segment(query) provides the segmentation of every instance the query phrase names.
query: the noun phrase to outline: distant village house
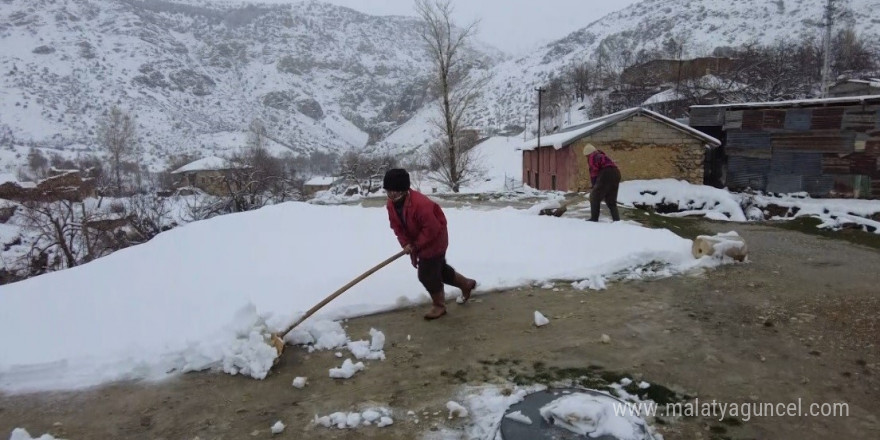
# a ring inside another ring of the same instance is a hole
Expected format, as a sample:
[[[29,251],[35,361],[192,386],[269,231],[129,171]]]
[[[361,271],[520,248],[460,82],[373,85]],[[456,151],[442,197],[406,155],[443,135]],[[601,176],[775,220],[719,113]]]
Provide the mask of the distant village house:
[[[342,178],[337,177],[317,176],[305,181],[303,188],[303,195],[308,198],[313,197],[318,192],[328,190],[341,181],[342,181]]]
[[[50,176],[37,182],[20,182],[10,179],[0,182],[0,199],[10,200],[20,202],[34,201],[39,202],[51,202],[63,200],[80,202],[87,198],[95,196],[95,179],[91,177],[84,177],[81,170],[63,170],[52,168],[48,171]]]
[[[189,163],[171,172],[174,182],[173,186],[176,188],[193,187],[200,189],[206,193],[218,196],[230,194],[228,184],[231,173],[242,168],[231,163],[226,159],[214,156],[210,156]]]

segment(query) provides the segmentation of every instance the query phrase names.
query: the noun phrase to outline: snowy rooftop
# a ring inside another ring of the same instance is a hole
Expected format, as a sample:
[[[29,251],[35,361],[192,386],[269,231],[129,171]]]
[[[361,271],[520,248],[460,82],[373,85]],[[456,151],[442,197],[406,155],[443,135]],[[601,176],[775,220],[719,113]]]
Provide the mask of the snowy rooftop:
[[[872,87],[876,87],[880,88],[880,78],[871,78],[867,79],[850,79],[839,81],[835,84],[851,83],[866,84]]]
[[[720,145],[720,141],[699,131],[660,114],[644,108],[637,107],[628,109],[587,121],[581,124],[567,128],[558,133],[541,137],[541,147],[553,146],[554,148],[559,149],[589,135],[602,130],[618,122],[636,115],[641,115],[669,125],[678,130],[716,146]],[[538,146],[537,137],[522,144],[522,150],[532,150]]]
[[[697,89],[702,89],[707,93],[714,91],[725,91],[729,92],[749,89],[749,85],[734,81],[730,81],[713,75],[705,75],[697,80],[693,85]],[[662,91],[650,97],[644,101],[642,105],[648,105],[681,100],[687,98],[674,87]]]
[[[205,158],[194,161],[173,171],[172,174],[195,171],[220,170],[232,168],[231,164],[225,159],[214,156],[210,156]]]
[[[340,178],[336,177],[320,176],[316,176],[305,182],[305,185],[315,186],[319,186],[332,185]]]
[[[794,107],[821,106],[833,104],[873,104],[880,103],[880,95],[863,95],[863,96],[811,99],[781,101],[736,103],[705,105],[697,105],[691,106],[691,109],[698,108],[724,108],[731,109],[757,107],[763,108],[768,107]]]

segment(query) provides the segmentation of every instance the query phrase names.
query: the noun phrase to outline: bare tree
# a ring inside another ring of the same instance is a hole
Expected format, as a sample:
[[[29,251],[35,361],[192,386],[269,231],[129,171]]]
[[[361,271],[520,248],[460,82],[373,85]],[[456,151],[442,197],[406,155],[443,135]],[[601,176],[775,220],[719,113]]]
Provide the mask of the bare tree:
[[[122,194],[123,190],[122,179],[122,173],[126,163],[135,158],[136,150],[136,136],[135,123],[132,116],[113,105],[106,119],[100,124],[98,132],[99,142],[107,149],[115,179],[115,189],[117,194]]]
[[[836,73],[869,72],[876,68],[878,62],[868,46],[868,42],[860,37],[851,27],[840,31],[835,41],[835,47],[837,52],[835,58],[835,69]]]
[[[340,175],[347,181],[349,185],[357,185],[359,193],[365,195],[381,189],[381,185],[385,171],[389,169],[398,167],[398,163],[395,157],[390,155],[376,156],[370,156],[362,152],[350,150],[344,153],[340,159]]]
[[[486,80],[468,74],[465,50],[467,44],[477,31],[477,21],[473,22],[461,28],[456,26],[452,20],[453,9],[448,0],[415,0],[415,8],[422,21],[421,37],[434,66],[434,74],[433,85],[437,88],[441,116],[433,122],[442,134],[443,140],[440,145],[445,149],[443,167],[444,180],[453,192],[458,192],[462,183],[472,171],[462,167],[473,162],[460,156],[469,154],[457,144],[464,129],[462,118],[475,102]]]
[[[163,231],[171,228],[176,225],[172,222],[172,207],[170,202],[166,198],[158,196],[154,194],[137,194],[130,198],[126,211],[128,212],[129,224],[136,233],[140,242],[146,242]]]
[[[449,150],[443,142],[435,142],[428,147],[427,154],[427,159],[428,167],[434,171],[428,178],[442,185],[452,188],[470,183],[482,176],[483,171],[480,167],[480,161],[478,156],[468,149],[463,153],[455,154]],[[452,169],[464,170],[468,172],[455,175],[451,174]],[[465,141],[463,138],[458,140],[464,145]],[[454,166],[448,166],[451,162]]]
[[[130,244],[125,236],[119,234],[118,227],[128,222],[125,218],[106,218],[87,203],[62,200],[54,202],[26,202],[22,214],[26,226],[35,232],[35,238],[29,256],[32,262],[39,261],[42,267],[37,268],[31,263],[31,274],[35,275],[48,270],[55,270],[73,267],[109,254]]]

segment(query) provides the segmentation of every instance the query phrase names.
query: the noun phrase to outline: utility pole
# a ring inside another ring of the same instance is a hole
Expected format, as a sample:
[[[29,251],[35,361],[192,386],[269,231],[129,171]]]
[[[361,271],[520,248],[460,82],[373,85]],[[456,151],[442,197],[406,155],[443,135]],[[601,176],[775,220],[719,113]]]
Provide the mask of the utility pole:
[[[539,178],[540,174],[540,151],[541,143],[540,145],[541,129],[541,121],[542,113],[541,115],[542,103],[542,95],[545,91],[545,89],[541,87],[535,89],[538,93],[538,114],[537,135],[536,160],[535,185],[535,189],[540,190]]]
[[[830,61],[831,41],[833,20],[834,8],[834,0],[828,0],[825,9],[825,25],[824,48],[824,54],[822,74],[822,83],[821,87],[822,93],[822,98],[827,98],[828,92],[828,85],[830,73]]]

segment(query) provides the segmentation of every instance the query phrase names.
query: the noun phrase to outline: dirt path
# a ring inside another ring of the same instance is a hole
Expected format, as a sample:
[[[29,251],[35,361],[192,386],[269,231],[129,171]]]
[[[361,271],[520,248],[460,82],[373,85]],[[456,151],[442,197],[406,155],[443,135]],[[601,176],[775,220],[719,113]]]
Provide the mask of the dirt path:
[[[456,397],[462,385],[560,378],[572,372],[595,371],[614,378],[624,374],[707,400],[727,402],[814,403],[847,402],[849,417],[753,417],[747,422],[700,417],[669,419],[657,426],[667,439],[828,438],[880,439],[879,321],[880,311],[880,252],[843,242],[765,226],[700,223],[699,227],[717,231],[738,230],[751,248],[751,263],[720,268],[703,275],[610,284],[604,292],[582,292],[560,282],[552,289],[527,288],[479,295],[474,303],[462,307],[450,302],[450,314],[437,322],[424,322],[422,307],[352,320],[346,324],[351,338],[367,338],[371,326],[387,335],[386,362],[367,361],[367,370],[346,381],[329,380],[327,370],[341,363],[331,352],[310,353],[289,347],[276,373],[263,381],[218,374],[195,373],[154,385],[120,384],[86,392],[0,397],[0,438],[16,427],[26,427],[33,435],[47,433],[73,440],[115,438],[150,439],[384,438],[411,439],[436,430],[448,431],[462,426],[446,420],[445,402]],[[391,406],[396,412],[394,426],[346,431],[317,427],[310,423],[316,414],[355,410],[370,404]],[[551,319],[551,325],[538,329],[532,325],[533,310],[539,310]],[[310,385],[301,391],[290,387],[294,376],[310,376]],[[289,426],[284,433],[273,436],[268,429],[279,418]],[[421,416],[418,423],[403,414],[410,410]],[[598,342],[602,333],[611,336],[611,344]]]

